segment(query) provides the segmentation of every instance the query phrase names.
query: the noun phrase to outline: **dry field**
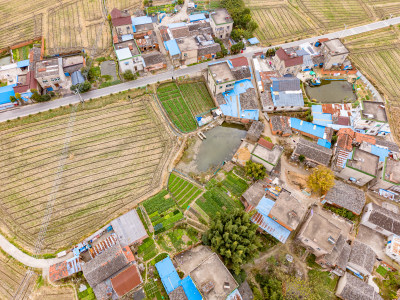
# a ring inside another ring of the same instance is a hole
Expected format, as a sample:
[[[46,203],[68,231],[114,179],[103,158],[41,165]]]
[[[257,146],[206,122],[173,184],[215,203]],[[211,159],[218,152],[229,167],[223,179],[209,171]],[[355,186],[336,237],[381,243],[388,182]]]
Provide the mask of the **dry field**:
[[[126,100],[127,95],[123,94],[118,102],[109,104],[103,107],[89,109],[90,105],[102,100],[94,100],[76,113],[73,119],[73,113],[26,125],[16,126],[7,130],[0,131],[0,154],[3,158],[0,163],[2,186],[0,193],[0,217],[2,229],[15,239],[16,243],[31,251],[41,229],[48,203],[53,202],[51,220],[47,230],[42,253],[53,252],[61,248],[69,247],[78,240],[94,231],[119,214],[137,204],[136,200],[159,187],[162,172],[173,146],[173,141],[153,108],[151,98],[147,96],[134,98],[132,103]],[[55,175],[62,168],[61,177]]]
[[[143,1],[137,0],[106,0],[107,9],[109,13],[110,13],[113,8],[123,9],[127,9],[130,10],[131,13],[138,9],[140,9],[142,6]],[[153,1],[154,4],[157,1]]]
[[[374,85],[388,100],[387,110],[392,130],[400,142],[400,101],[398,100],[400,96],[400,88],[399,84],[400,80],[400,44],[399,39],[400,37],[398,28],[388,28],[345,39],[345,44],[351,52],[350,57],[352,61],[356,66]]]
[[[75,292],[73,288],[68,286],[63,287],[59,287],[50,285],[44,285],[32,293],[31,292],[30,298],[33,300],[70,300],[75,299]]]
[[[0,250],[0,299],[13,299],[13,297],[24,277],[27,270],[12,258],[6,255]],[[36,274],[30,282],[30,285],[26,291],[25,297],[22,298],[26,300],[31,291],[36,280]]]

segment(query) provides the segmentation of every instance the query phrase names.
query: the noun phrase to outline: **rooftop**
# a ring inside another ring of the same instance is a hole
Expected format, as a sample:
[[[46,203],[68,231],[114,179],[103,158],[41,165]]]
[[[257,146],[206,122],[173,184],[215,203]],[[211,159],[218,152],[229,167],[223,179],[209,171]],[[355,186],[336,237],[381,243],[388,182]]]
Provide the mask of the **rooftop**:
[[[307,207],[299,200],[292,196],[290,192],[283,190],[279,195],[274,204],[268,216],[290,230],[295,230],[302,220],[306,213]]]
[[[146,67],[161,63],[167,64],[164,56],[163,54],[157,51],[156,51],[146,54],[142,55],[143,59],[145,63]]]
[[[353,158],[348,160],[346,165],[354,169],[356,169],[363,172],[376,177],[377,173],[378,166],[379,160],[379,156],[373,154],[359,149],[360,148],[354,148],[353,153]]]
[[[297,155],[298,156],[302,155],[307,158],[325,166],[329,165],[332,155],[332,150],[323,146],[316,144],[318,143],[312,142],[303,138],[300,138],[299,141],[296,146],[295,150],[293,154]]]
[[[204,298],[208,300],[224,300],[238,287],[237,283],[231,274],[220,259],[216,253],[212,253],[209,257],[193,270],[190,272],[190,276],[193,280],[196,285]],[[211,291],[207,288],[212,285]]]
[[[212,64],[208,66],[209,69],[214,79],[217,83],[223,83],[231,81],[234,81],[235,79],[227,62],[223,60],[223,62]]]
[[[396,184],[400,184],[400,161],[398,161],[388,158],[386,161],[383,175],[385,180],[388,181],[392,182]]]
[[[351,211],[356,214],[360,215],[364,206],[366,201],[364,192],[362,190],[358,189],[340,181],[335,181],[335,186],[330,189],[326,195],[325,199],[328,203],[333,204]]]
[[[252,155],[264,161],[273,166],[275,166],[278,162],[283,152],[283,148],[277,145],[272,148],[273,149],[268,149],[268,148],[259,144],[257,144],[252,153]],[[258,163],[260,161],[254,160]]]
[[[262,183],[258,182],[256,182],[250,186],[245,192],[242,196],[248,203],[254,207],[256,207],[257,206],[261,199],[265,194],[266,193]]]
[[[335,266],[343,271],[347,269],[346,268],[350,254],[351,250],[351,246],[347,243],[347,238],[341,234],[335,244],[333,249],[331,253],[326,254],[324,258],[326,259],[327,263],[333,266]]]
[[[283,133],[284,134],[291,134],[292,132],[290,125],[290,119],[289,117],[281,116],[271,116],[270,119],[270,123],[273,131],[279,131]]]
[[[378,226],[388,231],[394,233],[392,234],[400,235],[400,215],[393,212],[374,203],[369,203],[368,205],[371,209],[371,213],[368,218],[369,222]]]
[[[168,295],[170,300],[186,300],[188,299],[184,291],[182,286],[180,286],[174,290],[170,293]]]
[[[198,49],[198,44],[194,37],[187,37],[183,38],[177,39],[177,43],[181,52],[197,49]]]
[[[391,241],[391,252],[396,255],[400,255],[400,236],[394,235],[393,234]]]
[[[325,127],[320,125],[315,124],[305,121],[295,118],[290,118],[291,129],[292,128],[311,135],[316,137],[324,139],[325,137]]]
[[[133,39],[114,44],[117,55],[118,56],[117,50],[129,48],[127,49],[130,50],[130,54],[126,53],[126,56],[130,55],[131,56],[135,56],[140,54],[140,53],[137,47],[136,42]],[[125,49],[124,51],[126,51]]]
[[[211,13],[210,15],[216,25],[221,25],[227,23],[233,23],[233,20],[227,10],[223,8],[219,9],[218,9]]]
[[[345,273],[345,274],[339,281],[338,288],[335,294],[342,299],[349,300],[382,300],[383,298],[376,292],[375,292],[374,288],[355,276],[349,273]]]
[[[264,130],[264,123],[259,121],[254,121],[250,127],[250,128],[247,133],[247,137],[250,136],[254,136],[258,139]]]
[[[323,42],[323,45],[325,45],[329,51],[331,55],[338,55],[345,54],[349,53],[348,49],[346,48],[340,40],[341,39],[333,39]]]
[[[234,68],[240,67],[247,66],[249,65],[248,60],[246,57],[241,56],[236,58],[230,59],[230,61],[231,63]]]
[[[302,65],[303,63],[303,56],[289,56],[286,51],[285,49],[281,48],[276,51],[276,55],[280,60],[284,61],[285,67],[291,67],[297,65]]]
[[[353,267],[359,267],[365,270],[370,274],[373,270],[374,265],[376,261],[376,255],[372,248],[367,245],[356,240],[352,243],[352,248],[349,259],[348,263]]]
[[[388,122],[384,103],[380,102],[367,101],[363,101],[362,104],[362,110],[363,118],[366,119],[376,120],[382,122]]]
[[[111,282],[114,289],[116,293],[119,297],[121,297],[129,292],[138,286],[142,283],[142,279],[136,265],[132,265],[127,268],[111,279]]]
[[[142,240],[148,236],[146,231],[136,211],[137,210],[132,210],[127,213],[119,217],[111,222],[114,232],[115,232],[122,247],[129,246],[137,242]]]
[[[62,62],[62,58],[54,58],[45,60],[38,61],[36,62],[35,73],[36,71],[35,78],[58,75],[60,70],[59,69],[60,66]]]
[[[252,291],[246,279],[239,287],[238,289],[240,293],[241,297],[242,295],[242,300],[252,300],[254,298],[253,295]]]

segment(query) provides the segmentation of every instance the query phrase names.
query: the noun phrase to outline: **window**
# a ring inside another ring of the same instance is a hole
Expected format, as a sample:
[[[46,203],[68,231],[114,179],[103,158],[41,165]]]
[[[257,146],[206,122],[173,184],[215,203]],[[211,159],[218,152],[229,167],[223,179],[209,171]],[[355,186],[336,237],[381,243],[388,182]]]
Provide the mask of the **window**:
[[[187,53],[184,53],[184,57],[187,57]]]

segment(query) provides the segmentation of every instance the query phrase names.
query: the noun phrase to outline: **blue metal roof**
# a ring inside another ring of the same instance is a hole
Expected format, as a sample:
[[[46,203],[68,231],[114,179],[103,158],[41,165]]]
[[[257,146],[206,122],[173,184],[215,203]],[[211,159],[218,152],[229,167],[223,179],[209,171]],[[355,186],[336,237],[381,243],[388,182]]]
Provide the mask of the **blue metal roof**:
[[[169,256],[155,265],[158,272],[167,294],[171,293],[175,289],[180,286],[180,278]]]
[[[312,105],[311,107],[311,111],[314,113],[322,113],[322,105]]]
[[[389,154],[389,150],[384,148],[379,147],[375,145],[371,145],[371,153],[377,156],[379,156],[379,161],[384,162],[386,158]]]
[[[17,67],[20,68],[29,66],[30,62],[28,58],[27,60],[25,60],[17,62]]]
[[[10,96],[15,96],[15,91],[14,93],[13,87],[17,85],[15,84],[11,85],[9,85],[2,87],[0,87],[0,104],[4,104],[12,102],[10,100]]]
[[[139,25],[149,24],[152,23],[152,18],[147,16],[143,16],[139,17],[131,17],[132,21],[132,25],[134,26]]]
[[[181,284],[186,295],[188,299],[189,300],[201,300],[202,298],[201,294],[200,293],[196,287],[193,281],[190,276],[188,276],[181,280]]]
[[[318,139],[318,140],[317,144],[324,147],[329,149],[331,148],[331,144],[328,140],[324,139]]]
[[[332,119],[332,115],[331,114],[315,112],[314,111],[312,112],[313,118],[313,123],[316,124],[323,126],[328,126],[328,125],[333,123]],[[316,106],[318,105],[313,105]]]
[[[77,84],[83,83],[85,80],[80,70],[77,71],[73,73],[72,73],[71,77],[72,85],[76,85]]]
[[[260,201],[256,208],[256,209],[259,214],[260,215],[256,214],[252,217],[251,221],[257,224],[265,231],[283,243],[285,243],[291,232],[291,231],[287,229],[269,217],[268,215],[273,206],[275,202],[270,199],[263,197]]]
[[[178,23],[173,23],[168,25],[168,26],[170,29],[175,28],[187,26],[186,23],[180,22]]]
[[[325,128],[324,126],[319,125],[311,123],[295,118],[291,118],[290,120],[291,124],[291,128],[307,133],[320,138],[324,138]]]
[[[248,39],[248,42],[252,45],[259,44],[259,40],[255,37]]]
[[[122,41],[126,41],[131,40],[134,38],[133,34],[125,34],[127,35],[122,35],[121,37]]]
[[[170,40],[166,41],[165,40],[164,44],[167,50],[168,52],[169,50],[170,56],[172,56],[177,55],[181,53],[177,43],[175,39]]]
[[[206,20],[206,17],[204,13],[199,13],[201,14],[194,14],[189,16],[190,23],[191,22],[193,22],[202,20]]]

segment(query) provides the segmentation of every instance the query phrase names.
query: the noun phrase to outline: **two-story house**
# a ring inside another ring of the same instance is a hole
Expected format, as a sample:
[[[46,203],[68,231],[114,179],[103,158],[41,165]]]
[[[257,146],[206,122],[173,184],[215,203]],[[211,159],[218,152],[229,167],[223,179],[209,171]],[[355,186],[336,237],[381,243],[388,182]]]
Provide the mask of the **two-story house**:
[[[233,28],[233,20],[232,18],[226,9],[222,8],[210,13],[210,23],[212,30],[214,36],[221,39],[228,39],[230,36],[231,32]]]

